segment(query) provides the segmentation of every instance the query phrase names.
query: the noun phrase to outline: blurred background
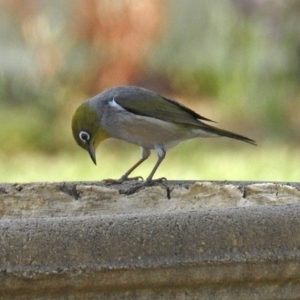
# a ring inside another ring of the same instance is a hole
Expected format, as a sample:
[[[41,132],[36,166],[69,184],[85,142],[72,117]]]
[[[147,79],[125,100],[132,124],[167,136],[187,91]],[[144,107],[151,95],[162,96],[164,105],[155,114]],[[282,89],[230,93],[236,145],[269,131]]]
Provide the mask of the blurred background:
[[[188,0],[66,0],[62,1],[42,0],[0,0],[0,182],[12,182],[78,180],[101,180],[105,178],[119,178],[141,155],[138,147],[114,140],[107,140],[99,146],[97,153],[98,167],[94,166],[87,153],[77,146],[73,139],[70,126],[73,113],[81,102],[109,87],[120,85],[137,85],[151,89],[190,107],[202,115],[217,121],[219,127],[245,135],[257,141],[257,147],[229,139],[198,139],[182,144],[168,153],[156,176],[164,176],[169,179],[299,181],[300,135],[300,0]],[[155,152],[133,175],[147,176],[157,159]]]

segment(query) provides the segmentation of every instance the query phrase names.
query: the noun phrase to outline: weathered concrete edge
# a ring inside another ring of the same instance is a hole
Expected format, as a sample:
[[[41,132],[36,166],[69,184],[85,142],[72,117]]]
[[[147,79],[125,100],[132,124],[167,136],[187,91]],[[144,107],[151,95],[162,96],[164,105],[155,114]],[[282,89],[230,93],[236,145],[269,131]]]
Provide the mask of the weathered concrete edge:
[[[0,220],[11,219],[62,217],[66,218],[71,217],[114,215],[118,214],[122,215],[151,214],[166,212],[186,212],[205,209],[238,207],[295,203],[300,203],[300,185],[296,183],[265,183],[259,182],[255,183],[239,182],[199,182],[178,181],[172,182],[155,183],[154,186],[146,187],[131,195],[123,194],[140,182],[130,182],[112,185],[101,182],[86,183],[76,182],[44,183],[10,184],[0,184]]]
[[[5,220],[0,222],[0,295],[36,294],[39,290],[44,293],[54,294],[60,291],[106,291],[112,289],[123,289],[130,290],[143,288],[178,287],[182,286],[187,287],[206,286],[219,284],[227,286],[250,282],[260,284],[266,282],[279,284],[282,290],[285,284],[300,283],[300,204],[287,204],[283,205],[233,208],[170,213],[87,217]]]

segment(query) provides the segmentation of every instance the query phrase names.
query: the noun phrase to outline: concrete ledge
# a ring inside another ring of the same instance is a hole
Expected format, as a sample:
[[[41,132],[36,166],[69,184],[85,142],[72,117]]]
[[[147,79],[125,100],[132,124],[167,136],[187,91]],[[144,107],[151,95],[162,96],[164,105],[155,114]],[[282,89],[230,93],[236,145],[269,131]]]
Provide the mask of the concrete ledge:
[[[165,186],[150,187],[130,196],[120,195],[118,186],[107,187],[94,183],[64,183],[50,184],[0,185],[0,293],[1,299],[189,299],[294,299],[300,296],[300,195],[298,184],[270,183],[215,183],[172,182]]]

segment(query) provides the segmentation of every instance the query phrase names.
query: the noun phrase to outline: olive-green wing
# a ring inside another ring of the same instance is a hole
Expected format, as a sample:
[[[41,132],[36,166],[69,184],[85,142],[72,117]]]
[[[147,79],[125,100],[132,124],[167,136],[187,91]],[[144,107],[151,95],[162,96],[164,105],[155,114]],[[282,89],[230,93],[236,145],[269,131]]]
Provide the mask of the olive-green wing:
[[[151,96],[140,98],[132,96],[130,97],[124,97],[120,96],[114,97],[115,102],[126,110],[133,113],[138,115],[150,117],[166,121],[177,123],[181,123],[195,125],[204,124],[198,120],[213,121],[202,116],[190,109],[181,104],[169,99],[162,97],[158,95]]]
[[[212,121],[204,117],[203,117],[190,109],[174,101],[160,96],[156,94],[151,94],[147,95],[144,92],[143,95],[137,95],[133,93],[125,96],[119,95],[113,98],[115,102],[126,110],[133,113],[137,115],[150,117],[158,119],[175,123],[179,123],[195,125],[201,128],[205,131],[221,136],[225,136],[231,138],[243,141],[251,144],[256,145],[256,142],[253,140],[238,134],[228,131],[220,129],[202,122],[199,120]]]

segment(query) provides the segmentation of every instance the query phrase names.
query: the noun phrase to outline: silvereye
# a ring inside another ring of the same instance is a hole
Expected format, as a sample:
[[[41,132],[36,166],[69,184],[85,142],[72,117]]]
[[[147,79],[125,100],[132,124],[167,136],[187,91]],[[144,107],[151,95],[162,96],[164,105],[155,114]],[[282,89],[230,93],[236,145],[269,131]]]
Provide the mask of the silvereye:
[[[104,140],[111,137],[119,139],[137,145],[141,147],[141,159],[124,174],[120,179],[115,181],[120,183],[130,179],[128,175],[150,156],[151,150],[156,150],[158,159],[153,169],[144,183],[150,183],[157,169],[165,157],[167,150],[175,146],[181,142],[198,137],[221,137],[223,136],[256,145],[255,141],[241,135],[214,127],[203,122],[204,121],[211,121],[183,105],[144,88],[132,86],[121,86],[108,89],[83,103],[77,109],[72,120],[72,129],[73,135],[78,145],[89,152],[92,161],[96,164],[96,158],[95,151],[98,145]]]

